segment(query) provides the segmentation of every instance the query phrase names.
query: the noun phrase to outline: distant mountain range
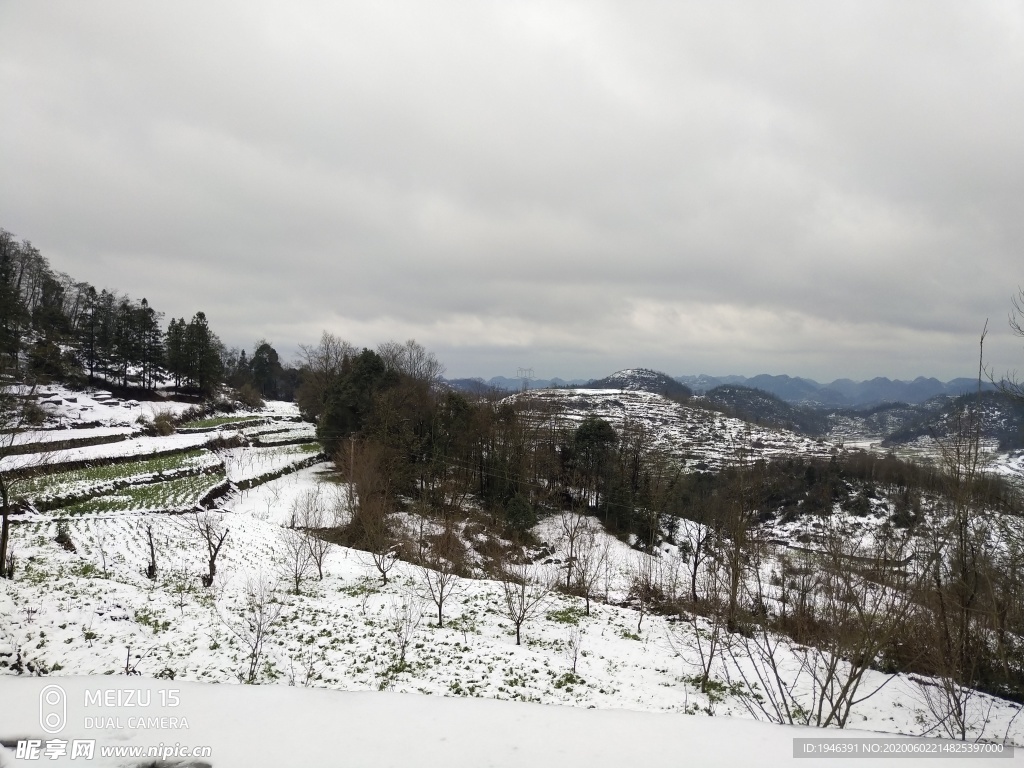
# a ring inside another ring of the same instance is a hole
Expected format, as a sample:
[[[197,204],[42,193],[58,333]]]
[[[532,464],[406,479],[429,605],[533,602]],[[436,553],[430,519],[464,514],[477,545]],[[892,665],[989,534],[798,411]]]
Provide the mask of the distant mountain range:
[[[791,404],[814,405],[832,408],[841,407],[860,407],[895,402],[918,404],[940,395],[956,396],[977,391],[977,379],[959,378],[946,382],[933,378],[919,377],[911,381],[893,380],[882,377],[860,382],[841,378],[825,385],[807,378],[763,374],[754,377],[734,376],[713,377],[705,375],[676,377],[678,381],[687,385],[697,393],[703,393],[725,384],[756,388],[770,393]],[[987,383],[984,388],[989,391],[995,387]]]
[[[481,394],[493,390],[517,392],[523,388],[523,379],[503,377],[498,376],[487,380],[478,377],[449,379],[446,382],[454,389]],[[529,389],[540,389],[581,386],[588,384],[590,379],[582,379],[564,380],[558,377],[550,379],[533,379],[529,381]]]
[[[755,424],[789,430],[808,436],[857,439],[874,438],[895,444],[946,431],[953,405],[952,397],[977,391],[977,379],[961,378],[944,383],[932,378],[919,377],[911,382],[878,378],[858,383],[845,378],[827,384],[781,375],[711,377],[706,375],[674,377],[650,369],[636,368],[619,371],[605,378],[587,381],[555,379],[530,381],[530,389],[562,387],[596,390],[648,391],[681,402],[699,404]],[[986,385],[984,437],[998,441],[1001,451],[1024,447],[1024,405],[992,392],[994,386]],[[477,393],[521,391],[522,380],[496,377],[486,382],[482,379],[454,379],[447,382],[456,389]]]
[[[934,378],[918,377],[912,381],[894,380],[884,377],[858,382],[848,379],[840,379],[824,384],[806,378],[763,374],[752,377],[734,375],[724,376],[694,375],[673,377],[648,369],[637,368],[620,371],[602,379],[593,380],[536,379],[529,382],[529,388],[576,387],[638,389],[670,395],[687,396],[683,388],[676,389],[671,382],[677,382],[697,394],[703,394],[723,385],[736,385],[763,390],[790,404],[820,406],[828,408],[859,407],[898,402],[918,404],[940,395],[955,396],[976,391],[977,379],[957,378],[944,383]],[[494,377],[486,381],[481,378],[453,379],[448,383],[456,389],[480,393],[490,390],[519,391],[523,385],[522,379]],[[986,391],[993,389],[992,384],[985,384]]]

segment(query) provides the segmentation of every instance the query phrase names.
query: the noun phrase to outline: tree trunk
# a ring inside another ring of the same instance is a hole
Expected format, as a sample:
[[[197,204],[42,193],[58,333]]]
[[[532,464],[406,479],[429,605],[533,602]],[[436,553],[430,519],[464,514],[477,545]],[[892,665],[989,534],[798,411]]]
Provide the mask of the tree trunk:
[[[7,552],[9,543],[10,515],[9,499],[6,481],[0,476],[0,502],[2,502],[2,510],[0,510],[0,514],[2,514],[2,522],[0,522],[0,578],[7,578],[9,573]]]

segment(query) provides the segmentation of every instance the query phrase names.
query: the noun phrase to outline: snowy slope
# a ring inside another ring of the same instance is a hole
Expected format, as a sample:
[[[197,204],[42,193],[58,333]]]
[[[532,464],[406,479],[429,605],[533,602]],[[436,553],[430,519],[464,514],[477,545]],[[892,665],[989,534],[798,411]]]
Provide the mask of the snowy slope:
[[[0,581],[0,741],[34,733],[40,682],[14,676],[43,672],[47,682],[67,683],[80,703],[84,686],[114,680],[128,668],[142,674],[116,686],[177,688],[194,711],[187,736],[160,730],[103,735],[114,743],[188,742],[215,746],[212,765],[571,765],[634,764],[777,764],[791,760],[793,733],[838,738],[838,731],[799,731],[752,722],[741,690],[702,694],[692,679],[700,666],[695,631],[703,626],[640,613],[624,601],[631,570],[641,555],[613,537],[604,537],[610,553],[601,591],[609,602],[595,602],[588,617],[581,599],[551,592],[539,613],[524,624],[521,647],[502,607],[501,583],[482,579],[460,580],[439,627],[419,569],[401,562],[383,586],[367,553],[332,545],[326,557],[322,582],[313,575],[292,595],[283,563],[294,506],[313,490],[342,505],[347,494],[324,463],[222,497],[214,514],[228,532],[212,588],[199,586],[208,554],[192,528],[192,515],[158,514],[139,508],[100,513],[35,515],[15,527],[11,543],[20,563],[15,581]],[[531,393],[529,397],[565,399],[561,419],[580,420],[588,413],[605,414],[617,426],[643,419],[667,448],[690,463],[717,464],[746,449],[769,456],[802,451],[825,455],[832,447],[682,406],[646,392]],[[880,733],[920,734],[930,730],[919,686],[907,677],[870,672],[868,686],[887,685],[853,711],[853,727]],[[282,618],[269,632],[255,687],[234,685],[244,674],[247,653],[230,629],[245,607],[245,587],[252,578],[274,583]],[[220,450],[218,459],[236,481],[300,467],[303,451],[287,447]],[[1024,744],[1024,716],[1007,703],[978,695],[975,737]],[[408,649],[407,665],[399,665],[394,615],[405,604],[422,614]],[[567,557],[558,519],[549,516],[535,530],[552,554],[548,566],[556,575]],[[810,694],[799,674],[802,649],[785,644],[783,670],[802,697]],[[182,436],[124,441],[118,448],[143,452],[174,444]],[[155,581],[145,577],[151,528],[160,569]],[[273,403],[269,412],[280,419],[293,418],[295,408]],[[657,565],[667,571],[682,565],[667,551]],[[574,634],[581,647],[574,672],[570,655]],[[443,699],[439,697],[506,699],[506,703]],[[333,691],[300,691],[304,684]]]

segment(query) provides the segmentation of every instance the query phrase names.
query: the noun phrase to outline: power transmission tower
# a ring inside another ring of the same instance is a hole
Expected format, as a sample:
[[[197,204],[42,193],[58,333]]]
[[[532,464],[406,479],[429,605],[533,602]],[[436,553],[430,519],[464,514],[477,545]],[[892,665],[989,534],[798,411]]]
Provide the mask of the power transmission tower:
[[[521,379],[522,383],[522,391],[525,392],[529,389],[529,382],[535,378],[533,368],[518,368],[517,373],[517,378]]]

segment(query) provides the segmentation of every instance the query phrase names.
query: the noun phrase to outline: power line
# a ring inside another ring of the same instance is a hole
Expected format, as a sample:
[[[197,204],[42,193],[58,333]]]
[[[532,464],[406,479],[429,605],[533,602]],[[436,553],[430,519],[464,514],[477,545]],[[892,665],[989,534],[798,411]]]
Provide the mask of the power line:
[[[528,390],[530,381],[535,378],[533,368],[520,368],[517,369],[517,378],[522,380],[522,391],[524,392]]]

